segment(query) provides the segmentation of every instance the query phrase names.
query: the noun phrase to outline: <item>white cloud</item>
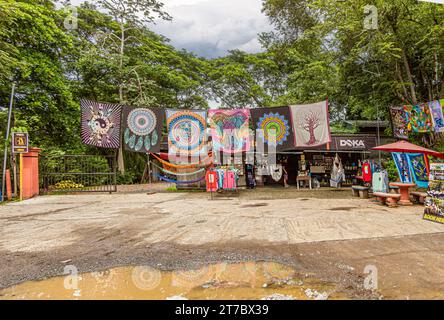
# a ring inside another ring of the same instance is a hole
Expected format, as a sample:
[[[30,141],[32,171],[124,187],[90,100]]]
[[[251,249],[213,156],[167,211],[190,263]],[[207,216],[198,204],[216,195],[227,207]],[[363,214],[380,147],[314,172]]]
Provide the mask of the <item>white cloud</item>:
[[[251,53],[262,51],[258,39],[258,33],[272,30],[267,17],[261,12],[262,6],[262,0],[164,0],[164,8],[173,18],[172,22],[158,20],[150,28],[157,33],[161,34],[170,39],[172,45],[179,49],[183,48],[198,55],[211,58],[226,55],[229,50],[239,49]],[[85,0],[70,0],[75,6]]]
[[[165,0],[165,9],[173,18],[172,22],[158,21],[152,29],[170,39],[173,45],[178,48],[184,48],[204,57],[214,57],[226,55],[228,50],[239,49],[249,52],[257,52],[261,50],[258,40],[258,33],[271,30],[267,17],[261,13],[262,0]]]

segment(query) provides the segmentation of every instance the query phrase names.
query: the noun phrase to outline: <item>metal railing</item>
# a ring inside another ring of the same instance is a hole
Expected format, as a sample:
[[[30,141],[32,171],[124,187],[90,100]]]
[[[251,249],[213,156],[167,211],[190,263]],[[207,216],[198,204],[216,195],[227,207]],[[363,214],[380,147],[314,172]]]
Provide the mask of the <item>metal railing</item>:
[[[116,178],[116,162],[114,156],[85,155],[43,156],[40,159],[40,193],[69,192],[107,192],[111,193],[117,191]]]

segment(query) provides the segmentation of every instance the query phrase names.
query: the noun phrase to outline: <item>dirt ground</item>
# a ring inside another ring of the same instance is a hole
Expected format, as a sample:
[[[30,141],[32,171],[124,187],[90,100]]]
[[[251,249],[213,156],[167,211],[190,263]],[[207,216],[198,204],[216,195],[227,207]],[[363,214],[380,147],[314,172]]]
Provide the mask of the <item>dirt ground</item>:
[[[65,264],[76,265],[81,272],[106,270],[113,267],[146,265],[163,270],[193,269],[220,262],[272,261],[291,266],[301,274],[309,274],[319,279],[336,283],[339,289],[352,298],[387,299],[444,299],[444,225],[423,221],[421,206],[390,208],[381,206],[374,201],[352,198],[350,190],[306,190],[266,188],[229,195],[215,195],[213,199],[206,193],[159,192],[164,186],[140,186],[127,190],[120,188],[117,194],[95,194],[44,196],[18,203],[11,203],[0,207],[0,289],[29,280],[37,280],[63,274]],[[364,290],[364,269],[369,265],[377,267],[378,291]]]

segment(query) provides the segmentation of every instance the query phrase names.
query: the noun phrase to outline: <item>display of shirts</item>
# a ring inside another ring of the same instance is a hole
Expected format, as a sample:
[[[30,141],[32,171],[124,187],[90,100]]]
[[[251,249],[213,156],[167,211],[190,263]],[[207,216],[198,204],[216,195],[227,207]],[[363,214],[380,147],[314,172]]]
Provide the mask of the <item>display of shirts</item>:
[[[372,168],[370,163],[368,162],[367,162],[363,164],[362,169],[362,173],[363,181],[367,183],[370,183],[372,180]]]

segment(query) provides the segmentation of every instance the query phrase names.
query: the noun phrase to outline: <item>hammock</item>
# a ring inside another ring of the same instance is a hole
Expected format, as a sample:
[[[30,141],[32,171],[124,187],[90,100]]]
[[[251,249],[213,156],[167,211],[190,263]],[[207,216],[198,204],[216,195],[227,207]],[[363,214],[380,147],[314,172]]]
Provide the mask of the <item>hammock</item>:
[[[184,173],[176,173],[163,168],[152,162],[152,164],[160,170],[167,174],[179,176],[187,176],[196,174],[201,173],[206,171],[205,167],[194,172]]]
[[[199,179],[191,181],[179,181],[172,179],[170,179],[166,177],[159,174],[155,175],[161,180],[166,182],[178,184],[192,184],[200,182],[204,180],[205,178],[205,176]]]
[[[186,165],[179,165],[173,164],[162,159],[160,157],[153,153],[149,153],[152,155],[160,162],[164,165],[168,167],[177,168],[193,168],[198,167],[203,165],[207,166],[212,164],[213,163],[213,159],[209,164],[204,164],[204,162],[211,157],[212,157],[212,154],[210,154],[204,159],[199,163],[190,164]]]

